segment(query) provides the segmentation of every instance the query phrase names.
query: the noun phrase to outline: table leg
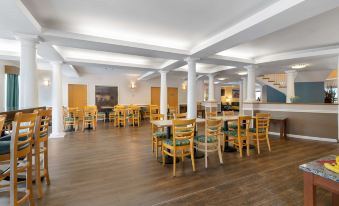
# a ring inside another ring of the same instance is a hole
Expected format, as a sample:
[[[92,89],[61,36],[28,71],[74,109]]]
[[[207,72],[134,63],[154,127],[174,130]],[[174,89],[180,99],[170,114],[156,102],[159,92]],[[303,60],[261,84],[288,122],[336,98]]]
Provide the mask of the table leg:
[[[306,172],[304,172],[304,206],[315,206],[316,204],[316,187],[313,183],[313,174]]]
[[[224,143],[224,152],[236,152],[236,149],[232,147],[229,147],[228,139],[228,135],[226,133],[225,137],[226,141]],[[229,130],[228,127],[228,121],[224,121],[224,128],[225,132]]]

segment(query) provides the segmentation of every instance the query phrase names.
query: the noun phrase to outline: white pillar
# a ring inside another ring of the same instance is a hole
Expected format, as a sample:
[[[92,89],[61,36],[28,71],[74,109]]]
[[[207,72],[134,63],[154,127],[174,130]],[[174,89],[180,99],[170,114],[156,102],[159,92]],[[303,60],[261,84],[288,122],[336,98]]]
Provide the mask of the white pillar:
[[[196,118],[197,114],[196,92],[196,63],[197,59],[191,58],[190,57],[185,59],[188,65],[188,79],[187,84],[188,82],[187,93],[187,118]]]
[[[243,89],[242,96],[242,101],[245,102],[247,101],[247,77],[243,77],[242,80],[242,91]]]
[[[37,36],[20,34],[15,37],[20,41],[21,46],[20,63],[20,71],[19,94],[19,104],[21,108],[28,108],[35,107],[39,106],[37,76],[36,52]]]
[[[167,104],[167,81],[166,74],[167,76],[167,71],[160,71],[161,76],[161,80],[160,95],[160,113],[163,114],[165,119],[167,119],[167,109],[168,111]]]
[[[337,65],[338,63],[337,70],[337,97],[339,97],[338,90],[339,92],[339,54],[337,58],[338,60]],[[339,124],[338,126],[338,136],[337,140],[339,143]],[[337,116],[338,120],[338,124],[339,122],[339,114]],[[339,110],[339,103],[338,105],[338,112]],[[337,103],[339,102],[337,99],[338,102]]]
[[[62,101],[63,103],[62,94],[62,85],[61,72],[62,62],[51,62],[52,68],[52,134],[49,136],[52,138],[60,138],[64,137],[65,133],[63,132],[62,113],[63,113],[62,108]]]
[[[0,65],[0,111],[4,111],[5,109],[5,104],[6,106],[5,99],[5,93],[6,95],[5,88],[6,88],[5,83],[5,70],[4,65]]]
[[[244,93],[243,88],[243,81],[240,81],[239,84],[240,93],[239,94],[239,114],[242,115],[243,115],[243,100],[244,102],[243,95],[243,91]]]
[[[208,95],[208,99],[209,101],[213,101],[215,100],[214,93],[215,93],[214,90],[214,76],[213,74],[209,74],[208,76],[209,80]]]
[[[286,103],[291,103],[291,98],[294,98],[295,96],[295,78],[297,74],[295,70],[287,70],[289,71],[285,71],[287,75],[286,85],[287,87],[286,99]]]
[[[258,68],[254,65],[249,65],[245,67],[247,70],[248,75],[247,82],[247,101],[250,102],[254,102],[256,101],[255,96],[256,89],[255,78],[256,80],[255,69]]]

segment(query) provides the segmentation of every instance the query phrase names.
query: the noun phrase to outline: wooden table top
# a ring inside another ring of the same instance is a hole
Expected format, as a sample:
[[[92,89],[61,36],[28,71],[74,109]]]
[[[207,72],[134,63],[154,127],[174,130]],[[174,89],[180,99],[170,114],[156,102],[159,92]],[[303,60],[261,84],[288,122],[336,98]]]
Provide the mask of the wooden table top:
[[[150,122],[158,127],[167,127],[172,126],[173,122],[172,124],[172,120],[154,120]],[[205,121],[205,119],[200,118],[196,118],[196,123],[204,123]]]

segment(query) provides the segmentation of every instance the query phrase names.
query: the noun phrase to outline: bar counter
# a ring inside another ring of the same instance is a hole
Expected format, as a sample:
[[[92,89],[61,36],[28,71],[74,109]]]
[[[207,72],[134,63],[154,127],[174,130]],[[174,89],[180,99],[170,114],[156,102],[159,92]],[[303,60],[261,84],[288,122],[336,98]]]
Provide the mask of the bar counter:
[[[338,142],[338,104],[326,104],[316,103],[312,104],[294,103],[265,103],[253,102],[255,103],[244,102],[243,105],[244,115],[254,115],[259,112],[264,113],[270,113],[274,117],[286,117],[287,119],[286,132],[288,137],[316,140],[332,142]],[[279,129],[277,126],[272,124],[270,128],[270,134],[274,135],[278,135]]]

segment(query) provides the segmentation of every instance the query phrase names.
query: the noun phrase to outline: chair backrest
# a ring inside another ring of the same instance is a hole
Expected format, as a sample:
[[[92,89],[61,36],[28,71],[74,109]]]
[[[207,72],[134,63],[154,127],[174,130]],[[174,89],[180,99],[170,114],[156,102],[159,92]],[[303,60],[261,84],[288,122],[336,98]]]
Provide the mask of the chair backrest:
[[[174,119],[186,119],[187,117],[187,113],[178,113],[174,114]]]
[[[240,136],[244,136],[241,134],[245,134],[247,136],[249,131],[250,125],[252,118],[251,116],[239,116],[238,120],[238,124],[237,129],[239,138]]]
[[[41,138],[37,138],[37,140],[42,141],[47,141],[48,139],[48,134],[49,122],[52,116],[52,111],[47,109],[48,110],[44,110],[41,109],[33,111],[38,113],[38,118],[35,132],[35,136]]]
[[[97,115],[97,109],[94,107],[85,107],[83,113],[84,113],[84,117],[95,117],[96,119]]]
[[[84,106],[84,110],[90,109],[97,110],[97,106],[95,105],[86,105],[88,106]]]
[[[151,122],[153,120],[163,120],[164,118],[164,114],[154,114],[150,117],[151,119],[150,118]]]
[[[19,112],[15,114],[15,118],[14,118],[12,135],[11,140],[11,153],[13,147],[16,151],[20,146],[24,145],[29,144],[31,145],[33,142],[33,136],[36,122],[38,114],[37,112],[31,113],[25,113]]]
[[[210,136],[218,136],[222,135],[222,122],[223,124],[222,120],[207,119],[205,123],[205,140],[207,143],[207,137]]]
[[[223,111],[223,115],[224,117],[227,116],[234,116],[234,111]]]
[[[153,114],[159,114],[160,112],[160,107],[157,105],[151,105],[149,106],[150,110],[150,114],[152,115]]]
[[[207,119],[209,119],[213,117],[217,117],[217,112],[206,112],[205,117]]]
[[[173,145],[177,145],[175,143],[176,140],[182,140],[191,139],[191,141],[194,137],[196,121],[196,119],[175,119],[177,120],[172,120],[173,124],[172,126],[173,130]]]
[[[6,115],[0,115],[0,136],[1,136],[4,124],[6,119]]]
[[[256,133],[263,133],[268,134],[269,127],[270,123],[270,116],[272,116],[268,113],[257,113],[256,116]]]

